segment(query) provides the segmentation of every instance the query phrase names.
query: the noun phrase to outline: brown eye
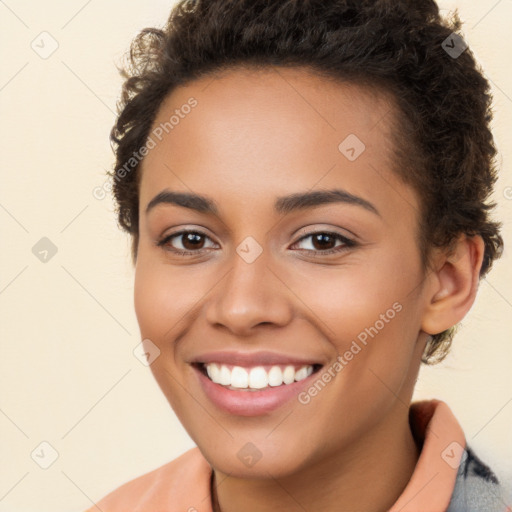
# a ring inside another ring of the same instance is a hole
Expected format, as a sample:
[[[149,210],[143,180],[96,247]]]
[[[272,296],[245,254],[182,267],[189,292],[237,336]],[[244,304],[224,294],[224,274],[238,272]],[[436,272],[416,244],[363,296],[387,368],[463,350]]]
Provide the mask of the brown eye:
[[[198,231],[179,231],[181,232],[174,233],[166,237],[157,244],[158,246],[162,247],[166,250],[180,254],[191,254],[200,252],[206,248],[205,245],[206,240],[212,240],[205,234]]]
[[[204,241],[201,234],[190,232],[180,235],[181,236],[182,244],[186,250],[190,250],[199,249],[203,247]]]
[[[312,235],[312,240],[313,246],[319,250],[325,250],[333,248],[335,246],[336,240],[334,237],[329,234],[321,233],[316,234]]]
[[[339,253],[346,250],[356,245],[357,243],[337,233],[325,232],[317,232],[311,233],[301,238],[295,245],[307,240],[311,238],[311,243],[309,244],[312,248],[300,249],[319,256],[335,253]],[[340,244],[336,245],[339,240]]]

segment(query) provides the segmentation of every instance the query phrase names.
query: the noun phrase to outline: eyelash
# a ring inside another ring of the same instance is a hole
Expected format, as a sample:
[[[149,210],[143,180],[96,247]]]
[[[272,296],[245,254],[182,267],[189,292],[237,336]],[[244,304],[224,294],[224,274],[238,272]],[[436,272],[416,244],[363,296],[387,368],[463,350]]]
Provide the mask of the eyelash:
[[[317,250],[301,249],[301,251],[305,251],[312,254],[314,256],[324,256],[336,253],[341,253],[349,249],[358,245],[356,242],[343,236],[338,233],[326,231],[314,231],[303,236],[292,245],[294,245],[306,239],[315,235],[322,234],[327,235],[343,242],[344,246],[340,246],[331,249],[323,250]],[[195,255],[200,254],[206,249],[199,249],[195,251],[183,250],[172,248],[166,248],[165,246],[174,238],[188,234],[195,234],[209,238],[205,233],[195,230],[183,230],[172,234],[171,234],[158,241],[156,245],[179,256]]]

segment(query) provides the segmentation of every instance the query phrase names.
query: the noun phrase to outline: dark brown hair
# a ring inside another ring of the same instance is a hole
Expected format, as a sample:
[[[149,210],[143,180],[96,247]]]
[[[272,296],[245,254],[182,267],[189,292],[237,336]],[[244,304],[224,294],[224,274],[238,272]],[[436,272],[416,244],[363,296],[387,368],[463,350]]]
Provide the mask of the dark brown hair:
[[[497,178],[495,159],[496,151],[490,127],[492,116],[489,84],[469,49],[464,49],[463,40],[455,34],[462,25],[455,10],[450,20],[441,18],[438,7],[433,0],[182,0],[175,5],[164,28],[145,28],[134,38],[121,73],[124,79],[118,117],[110,135],[116,157],[115,169],[110,173],[120,226],[132,235],[132,259],[137,258],[140,149],[144,146],[161,103],[174,88],[199,78],[237,66],[286,66],[307,68],[327,78],[373,88],[388,94],[397,108],[392,117],[394,171],[406,183],[414,188],[420,199],[418,241],[424,272],[428,270],[432,248],[450,248],[460,234],[480,235],[486,244],[480,277],[485,275],[502,252],[501,223],[490,221],[489,212],[496,204],[487,202]],[[448,353],[457,325],[431,337],[421,361],[430,364],[441,361]],[[449,52],[450,47],[459,50],[460,55]]]

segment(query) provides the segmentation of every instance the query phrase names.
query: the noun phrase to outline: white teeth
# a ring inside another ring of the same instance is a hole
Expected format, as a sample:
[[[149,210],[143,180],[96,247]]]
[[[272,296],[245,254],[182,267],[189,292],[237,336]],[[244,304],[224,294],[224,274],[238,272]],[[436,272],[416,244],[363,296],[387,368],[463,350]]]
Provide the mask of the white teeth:
[[[225,385],[229,386],[231,383],[231,373],[227,367],[223,365],[222,365],[220,369],[220,373],[219,382],[221,385]]]
[[[309,367],[303,367],[296,372],[295,375],[295,380],[298,381],[302,380],[309,376],[310,375],[309,370],[310,368],[312,372],[312,368],[311,366]]]
[[[261,389],[283,385],[287,385],[296,381],[300,381],[306,378],[313,373],[313,365],[302,366],[296,371],[294,365],[288,365],[283,367],[277,366],[272,366],[268,373],[263,366],[258,366],[248,369],[238,366],[234,366],[231,371],[228,366],[214,363],[205,364],[207,375],[215,383],[240,389]]]
[[[263,367],[255,367],[250,370],[249,377],[249,387],[253,388],[260,389],[264,388],[268,386],[269,381],[267,373]]]
[[[243,367],[235,366],[231,373],[231,386],[238,388],[247,388],[249,384],[249,376],[248,372]]]
[[[206,366],[207,373],[209,377],[212,381],[216,383],[220,383],[219,380],[219,370],[218,366],[214,363]]]
[[[281,368],[277,366],[273,366],[270,370],[268,374],[268,379],[270,387],[271,386],[279,386],[281,385],[283,381]]]
[[[286,367],[283,373],[283,380],[284,384],[290,384],[294,382],[295,378],[295,370],[293,366],[286,366]]]

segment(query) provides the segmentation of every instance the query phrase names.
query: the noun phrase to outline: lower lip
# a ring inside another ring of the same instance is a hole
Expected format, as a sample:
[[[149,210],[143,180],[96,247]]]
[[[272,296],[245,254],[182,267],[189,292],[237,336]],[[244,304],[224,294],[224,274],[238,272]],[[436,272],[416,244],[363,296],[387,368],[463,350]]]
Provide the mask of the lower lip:
[[[259,391],[250,391],[246,390],[236,391],[215,383],[202,373],[200,369],[194,366],[194,369],[198,375],[200,383],[205,393],[214,404],[225,411],[231,414],[243,416],[255,416],[269,413],[277,409],[298,395],[302,391],[304,387],[308,386],[313,378],[317,378],[318,371],[313,373],[305,379],[290,384],[273,387],[269,387]]]

